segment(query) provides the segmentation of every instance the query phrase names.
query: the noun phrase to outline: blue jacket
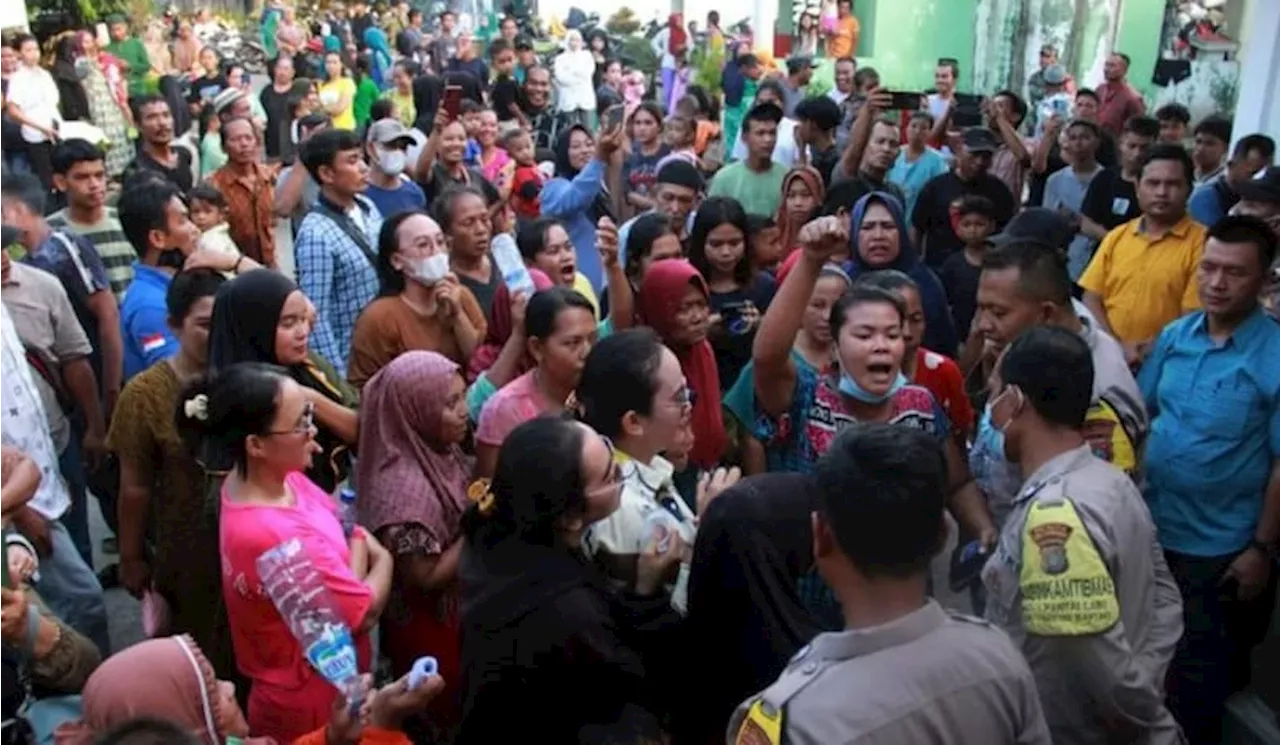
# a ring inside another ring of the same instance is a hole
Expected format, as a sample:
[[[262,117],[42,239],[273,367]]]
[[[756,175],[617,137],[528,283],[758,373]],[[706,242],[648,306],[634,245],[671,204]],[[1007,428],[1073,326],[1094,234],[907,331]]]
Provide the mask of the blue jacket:
[[[926,329],[922,343],[925,348],[949,356],[954,356],[958,348],[958,339],[945,290],[935,273],[921,261],[911,242],[901,203],[894,197],[884,192],[872,192],[861,197],[853,208],[851,219],[851,258],[845,267],[851,279],[870,271],[892,269],[900,271],[911,277],[918,285],[926,318]],[[899,256],[887,266],[868,267],[863,264],[858,245],[859,226],[871,201],[878,202],[886,206],[898,227],[900,251]]]
[[[545,184],[541,193],[541,214],[561,219],[575,248],[577,270],[587,277],[596,293],[600,294],[604,287],[603,267],[595,243],[596,226],[590,217],[592,206],[602,191],[605,166],[601,161],[594,159],[570,180],[562,177],[553,178]]]

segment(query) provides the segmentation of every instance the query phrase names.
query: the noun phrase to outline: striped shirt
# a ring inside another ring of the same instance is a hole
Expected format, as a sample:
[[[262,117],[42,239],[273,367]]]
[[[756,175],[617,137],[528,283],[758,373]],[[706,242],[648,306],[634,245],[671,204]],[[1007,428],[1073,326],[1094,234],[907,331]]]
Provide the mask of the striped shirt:
[[[133,263],[139,258],[124,234],[115,209],[107,206],[102,219],[92,225],[72,221],[67,208],[60,210],[47,217],[50,226],[84,237],[97,251],[104,266],[111,291],[119,304],[134,276]]]

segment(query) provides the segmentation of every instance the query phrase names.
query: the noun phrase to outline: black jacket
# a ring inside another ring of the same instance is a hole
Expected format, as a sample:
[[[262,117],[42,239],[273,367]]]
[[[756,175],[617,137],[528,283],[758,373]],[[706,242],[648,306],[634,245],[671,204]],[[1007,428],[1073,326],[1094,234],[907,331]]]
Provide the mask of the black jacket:
[[[601,574],[581,556],[562,547],[530,546],[511,539],[494,546],[466,544],[459,571],[463,593],[461,609],[463,684],[463,718],[456,744],[518,742],[532,735],[541,743],[576,743],[585,727],[610,726],[626,718],[638,707],[656,715],[663,708],[658,695],[666,666],[660,659],[680,621],[664,594],[650,599],[612,593]]]

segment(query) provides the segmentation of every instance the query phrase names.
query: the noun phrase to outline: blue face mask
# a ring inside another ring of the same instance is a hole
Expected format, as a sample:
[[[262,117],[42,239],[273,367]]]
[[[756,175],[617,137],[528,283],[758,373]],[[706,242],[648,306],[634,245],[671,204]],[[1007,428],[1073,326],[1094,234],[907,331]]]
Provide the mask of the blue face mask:
[[[838,388],[841,393],[864,403],[871,404],[879,404],[888,400],[909,382],[900,371],[889,390],[883,394],[874,394],[861,387],[852,377],[842,370],[840,376]]]
[[[1012,508],[1013,501],[1022,485],[1023,479],[1019,469],[1008,460],[1005,449],[1005,433],[992,422],[993,401],[989,401],[980,418],[973,445],[969,452],[970,470],[983,494],[987,500],[997,524],[1001,524]]]

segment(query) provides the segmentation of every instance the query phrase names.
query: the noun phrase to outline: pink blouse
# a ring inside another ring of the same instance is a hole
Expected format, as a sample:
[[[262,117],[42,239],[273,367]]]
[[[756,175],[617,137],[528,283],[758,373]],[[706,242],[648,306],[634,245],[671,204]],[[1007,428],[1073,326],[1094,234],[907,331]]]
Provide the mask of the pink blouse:
[[[530,370],[503,387],[485,403],[478,421],[475,438],[477,442],[494,447],[499,447],[511,431],[524,422],[543,414],[548,410],[537,387],[534,370]]]
[[[368,633],[356,633],[373,601],[372,592],[349,568],[350,552],[331,497],[298,471],[284,481],[294,495],[294,505],[274,506],[238,503],[229,498],[225,484],[221,495],[220,544],[223,595],[229,618],[237,666],[253,683],[249,701],[248,722],[253,733],[286,743],[326,725],[337,691],[305,660],[301,647],[263,589],[255,564],[260,554],[291,538],[299,538],[309,558],[324,577],[326,586],[340,614],[353,631],[361,672],[370,670],[371,650]]]

